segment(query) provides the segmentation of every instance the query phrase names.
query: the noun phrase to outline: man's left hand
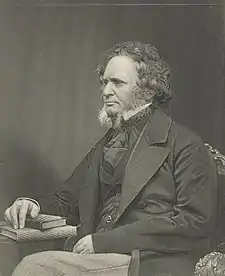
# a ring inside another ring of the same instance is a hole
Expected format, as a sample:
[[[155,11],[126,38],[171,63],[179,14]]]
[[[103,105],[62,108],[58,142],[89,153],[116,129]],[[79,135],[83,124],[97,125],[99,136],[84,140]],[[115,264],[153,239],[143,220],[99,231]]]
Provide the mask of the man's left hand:
[[[73,249],[73,252],[82,254],[86,254],[95,253],[94,250],[93,246],[92,237],[91,235],[88,235],[84,237],[79,240],[75,245]]]

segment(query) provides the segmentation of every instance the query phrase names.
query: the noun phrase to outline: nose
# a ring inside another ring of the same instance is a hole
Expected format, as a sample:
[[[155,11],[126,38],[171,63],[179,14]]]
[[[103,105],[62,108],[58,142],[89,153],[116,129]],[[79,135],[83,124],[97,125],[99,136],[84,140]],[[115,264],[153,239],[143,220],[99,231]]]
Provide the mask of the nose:
[[[112,95],[114,95],[113,87],[112,86],[112,82],[108,82],[103,89],[103,95],[104,97],[108,97]]]

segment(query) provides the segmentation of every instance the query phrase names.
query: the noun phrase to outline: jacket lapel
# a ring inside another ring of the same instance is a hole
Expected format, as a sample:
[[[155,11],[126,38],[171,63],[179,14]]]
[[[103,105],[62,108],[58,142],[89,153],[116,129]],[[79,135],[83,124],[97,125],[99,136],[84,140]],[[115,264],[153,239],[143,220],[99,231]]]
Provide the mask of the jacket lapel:
[[[117,221],[129,205],[135,198],[143,188],[151,179],[157,171],[161,166],[167,157],[169,153],[169,148],[163,147],[161,145],[167,141],[168,134],[171,124],[171,119],[166,115],[159,109],[156,109],[153,114],[149,121],[145,126],[140,136],[132,153],[127,166],[125,175],[122,187],[121,198],[120,206],[117,219]]]

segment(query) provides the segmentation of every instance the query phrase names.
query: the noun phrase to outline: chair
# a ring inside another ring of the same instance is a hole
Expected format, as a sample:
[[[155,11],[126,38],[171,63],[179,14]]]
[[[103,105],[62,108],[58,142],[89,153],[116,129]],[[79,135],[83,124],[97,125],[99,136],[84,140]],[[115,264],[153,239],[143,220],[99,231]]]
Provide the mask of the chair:
[[[208,148],[210,154],[215,162],[217,171],[218,181],[218,213],[217,224],[212,246],[215,251],[219,251],[220,252],[225,253],[225,156],[218,151],[218,150],[213,148],[211,145],[207,144],[204,145]]]
[[[224,276],[225,274],[225,254],[218,252],[211,252],[199,260],[195,267],[194,275],[197,276],[213,275],[218,276]]]
[[[225,155],[221,154],[217,149],[215,149],[210,145],[206,143],[205,144],[205,145],[208,149],[210,154],[213,158],[215,162],[217,170],[217,174],[223,176],[225,176]]]

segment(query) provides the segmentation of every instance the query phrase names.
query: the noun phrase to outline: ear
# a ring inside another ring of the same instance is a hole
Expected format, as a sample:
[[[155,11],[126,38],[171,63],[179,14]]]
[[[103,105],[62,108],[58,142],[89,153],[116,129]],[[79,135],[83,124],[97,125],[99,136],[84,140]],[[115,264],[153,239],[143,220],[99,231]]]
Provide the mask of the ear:
[[[154,88],[156,88],[154,87],[158,88],[158,82],[156,78],[152,78],[150,81],[151,86]]]
[[[98,66],[96,69],[97,75],[98,73],[100,80],[104,74],[104,70],[103,66]]]

